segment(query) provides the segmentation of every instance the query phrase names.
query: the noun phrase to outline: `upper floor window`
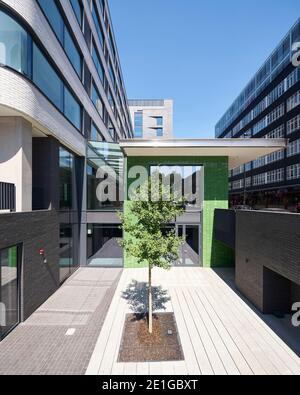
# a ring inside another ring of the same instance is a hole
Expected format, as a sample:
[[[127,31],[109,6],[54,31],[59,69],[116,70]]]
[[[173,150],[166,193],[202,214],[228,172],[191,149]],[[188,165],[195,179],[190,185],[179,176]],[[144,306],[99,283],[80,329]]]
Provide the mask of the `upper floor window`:
[[[29,48],[31,43],[31,39],[27,32],[15,21],[10,17],[4,13],[5,12],[0,11],[0,64],[2,64],[12,68],[17,71],[26,75],[29,75],[31,70],[30,63]]]
[[[82,24],[83,14],[83,10],[82,5],[80,0],[70,0],[72,7],[74,11],[76,17],[81,28]]]
[[[143,137],[143,112],[141,111],[136,111],[134,115],[134,135],[136,138],[140,138]]]
[[[39,89],[50,101],[58,110],[62,112],[65,116],[77,129],[81,131],[81,120],[82,114],[80,103],[66,86],[61,75],[49,61],[42,51],[32,39],[32,38],[20,25],[4,12],[0,11],[0,63],[13,68],[17,71],[27,75]]]
[[[156,132],[157,137],[163,137],[164,133],[163,128],[158,128],[157,127]]]
[[[104,34],[101,25],[100,19],[98,13],[96,4],[95,0],[93,0],[92,3],[92,14],[93,18],[96,28],[99,40],[102,47],[103,49],[104,47]]]
[[[64,49],[68,57],[76,72],[81,80],[82,74],[82,57],[68,27],[66,25],[61,14],[59,9],[56,4],[55,0],[38,0],[39,3],[46,17],[54,32]]]
[[[156,122],[157,126],[163,126],[163,117],[156,117]]]
[[[104,107],[102,99],[101,99],[98,91],[94,84],[92,86],[92,100],[96,108],[102,119],[104,118]]]
[[[104,86],[104,82],[105,74],[104,68],[101,61],[97,50],[93,42],[92,53],[92,57],[99,76],[103,86]]]

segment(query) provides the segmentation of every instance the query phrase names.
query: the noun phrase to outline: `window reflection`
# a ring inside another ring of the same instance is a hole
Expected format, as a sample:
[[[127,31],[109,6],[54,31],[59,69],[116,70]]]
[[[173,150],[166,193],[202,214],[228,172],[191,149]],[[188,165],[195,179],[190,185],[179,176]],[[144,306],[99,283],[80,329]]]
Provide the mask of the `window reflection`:
[[[87,183],[87,210],[101,210],[115,208],[119,208],[122,206],[123,196],[123,169],[124,161],[122,152],[118,144],[94,141],[90,141],[88,145]],[[107,166],[113,170],[115,179],[114,182],[116,193],[116,197],[115,201],[99,201],[96,192],[101,180],[97,175],[98,169],[106,167]]]

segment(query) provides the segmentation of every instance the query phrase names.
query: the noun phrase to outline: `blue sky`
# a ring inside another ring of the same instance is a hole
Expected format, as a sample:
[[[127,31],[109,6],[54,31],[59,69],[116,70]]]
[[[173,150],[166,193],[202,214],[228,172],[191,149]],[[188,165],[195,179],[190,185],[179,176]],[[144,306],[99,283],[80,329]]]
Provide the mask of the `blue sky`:
[[[110,6],[127,92],[128,98],[174,98],[174,129],[175,137],[214,137],[214,128],[216,123],[300,15],[300,4],[299,0],[191,0],[109,0]]]

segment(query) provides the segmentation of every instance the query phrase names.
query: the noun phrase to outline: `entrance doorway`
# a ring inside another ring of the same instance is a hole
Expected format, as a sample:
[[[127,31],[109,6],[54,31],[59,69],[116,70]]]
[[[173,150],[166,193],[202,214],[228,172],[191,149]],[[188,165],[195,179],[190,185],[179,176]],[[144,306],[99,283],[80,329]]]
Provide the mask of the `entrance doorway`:
[[[185,241],[181,248],[179,266],[202,266],[202,245],[201,240],[202,240],[201,236],[202,232],[201,233],[202,228],[200,224],[195,225],[195,224],[191,225],[185,224],[181,225],[177,224],[176,227],[176,232],[179,237],[184,237]]]
[[[21,250],[21,246],[12,246],[14,247],[7,248],[0,251],[0,340],[10,332],[20,322],[19,283],[20,274]]]

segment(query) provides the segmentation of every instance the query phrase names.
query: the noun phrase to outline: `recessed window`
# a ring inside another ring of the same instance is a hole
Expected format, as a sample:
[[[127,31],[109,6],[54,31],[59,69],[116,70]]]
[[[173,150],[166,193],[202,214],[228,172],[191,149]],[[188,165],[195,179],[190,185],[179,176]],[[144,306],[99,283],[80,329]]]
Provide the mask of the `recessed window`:
[[[163,126],[163,117],[156,117],[156,122],[157,126]]]
[[[134,136],[137,138],[142,138],[143,136],[143,112],[141,111],[136,111],[134,115]]]
[[[156,132],[157,137],[163,137],[164,134],[163,129],[164,128],[158,128],[157,127]]]

